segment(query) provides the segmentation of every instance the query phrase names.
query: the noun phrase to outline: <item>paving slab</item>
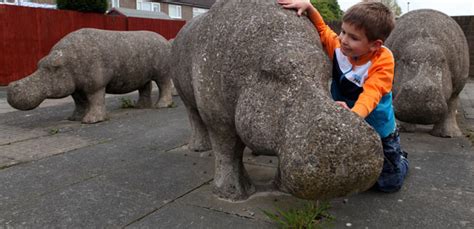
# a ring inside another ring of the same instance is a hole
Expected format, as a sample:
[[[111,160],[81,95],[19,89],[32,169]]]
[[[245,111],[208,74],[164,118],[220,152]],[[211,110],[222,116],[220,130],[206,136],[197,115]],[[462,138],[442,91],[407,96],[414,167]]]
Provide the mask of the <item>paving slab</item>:
[[[227,212],[218,211],[201,207],[189,205],[172,203],[173,204],[162,209],[160,209],[144,219],[136,223],[130,225],[125,228],[137,228],[144,229],[151,228],[181,228],[185,229],[187,228],[191,229],[198,228],[226,228],[230,229],[253,228],[258,228],[262,229],[271,228],[275,228],[274,224],[263,221],[256,220],[226,213]]]
[[[123,226],[149,211],[153,211],[155,198],[152,196],[137,192],[132,191],[107,183],[102,180],[97,180],[91,179],[65,188],[54,191],[30,200],[22,205],[15,205],[9,208],[2,210],[0,220],[0,225],[12,228],[115,228]]]
[[[212,195],[212,181],[214,165],[214,155],[213,151],[191,152],[185,146],[191,133],[185,110],[180,100],[174,97],[178,107],[173,109],[121,109],[119,97],[107,98],[107,108],[110,119],[102,123],[87,125],[65,120],[74,108],[72,103],[63,103],[24,112],[16,111],[0,114],[0,166],[0,195],[0,228],[101,228],[105,227],[156,228],[271,228],[277,226],[263,214],[263,210],[298,208],[307,202],[280,192],[262,192],[246,201],[233,203],[221,200]],[[415,133],[401,133],[402,147],[409,152],[410,172],[405,185],[399,193],[387,194],[370,191],[330,201],[332,207],[330,211],[336,218],[335,228],[474,228],[474,151],[470,138],[438,138],[427,134],[432,126],[420,126]],[[279,161],[274,156],[254,156],[247,148],[244,155],[244,164],[259,189],[269,191]],[[467,107],[459,112],[460,126],[465,130],[474,130],[474,112]],[[462,91],[461,104],[471,103],[474,99],[468,95],[472,91]],[[19,163],[15,157],[22,153],[29,155],[30,160]],[[44,143],[30,144],[36,141]],[[16,149],[20,154],[13,153]]]

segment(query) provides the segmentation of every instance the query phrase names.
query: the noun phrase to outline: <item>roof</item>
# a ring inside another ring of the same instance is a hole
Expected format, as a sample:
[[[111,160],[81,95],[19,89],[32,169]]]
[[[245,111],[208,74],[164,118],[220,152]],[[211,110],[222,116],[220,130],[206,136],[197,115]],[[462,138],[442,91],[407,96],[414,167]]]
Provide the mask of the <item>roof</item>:
[[[112,14],[119,14],[128,17],[146,18],[159,19],[171,19],[167,14],[160,12],[150,11],[138,10],[126,8],[112,8],[106,13],[107,15]]]
[[[185,5],[201,8],[209,9],[216,1],[217,0],[159,0],[156,2],[161,2],[170,4]]]

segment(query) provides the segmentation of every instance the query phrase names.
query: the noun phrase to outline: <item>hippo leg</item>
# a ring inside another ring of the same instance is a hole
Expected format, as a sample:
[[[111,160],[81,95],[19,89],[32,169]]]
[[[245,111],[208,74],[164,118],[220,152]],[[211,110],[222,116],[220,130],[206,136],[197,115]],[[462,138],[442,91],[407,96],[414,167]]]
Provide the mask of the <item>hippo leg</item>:
[[[136,108],[152,108],[152,101],[151,97],[152,89],[152,82],[150,81],[141,88],[139,88],[139,98],[136,104],[135,105]]]
[[[273,183],[275,189],[281,191],[281,192],[290,193],[290,192],[287,188],[282,185],[281,178],[281,172],[279,166],[278,166],[276,175],[275,176]]]
[[[86,93],[88,104],[85,115],[84,116],[82,120],[82,123],[86,123],[88,124],[100,122],[105,120],[106,118],[105,97],[105,88],[103,88],[91,93]]]
[[[212,131],[209,132],[215,156],[215,172],[213,193],[220,198],[233,201],[245,200],[252,194],[255,192],[255,186],[252,184],[243,164],[243,153],[245,146],[238,136],[235,133],[235,131],[228,131],[232,128],[225,128],[225,130],[221,129],[219,133]]]
[[[417,125],[415,124],[399,121],[400,131],[403,132],[414,133],[416,130]]]
[[[172,97],[172,86],[171,79],[168,77],[163,77],[156,80],[159,90],[159,98],[155,106],[159,108],[169,107],[173,104]]]
[[[449,100],[448,105],[448,111],[445,115],[441,120],[441,121],[437,123],[436,122],[431,131],[430,134],[434,136],[445,137],[457,137],[462,136],[462,133],[458,126],[456,118],[457,106],[459,98],[457,94],[456,96],[455,96]]]
[[[198,152],[203,151],[211,150],[212,149],[211,144],[206,126],[204,124],[197,110],[191,107],[187,106],[185,101],[185,103],[186,107],[188,112],[187,112],[191,127],[192,132],[190,140],[188,147],[190,150]]]
[[[176,88],[173,83],[173,81],[171,81],[172,92],[172,96],[176,96],[179,95],[179,94]]]
[[[69,118],[68,116],[68,120],[73,121],[77,121],[82,120],[86,111],[88,104],[87,98],[82,92],[76,91],[71,95],[73,98],[75,105],[75,109],[73,113]]]

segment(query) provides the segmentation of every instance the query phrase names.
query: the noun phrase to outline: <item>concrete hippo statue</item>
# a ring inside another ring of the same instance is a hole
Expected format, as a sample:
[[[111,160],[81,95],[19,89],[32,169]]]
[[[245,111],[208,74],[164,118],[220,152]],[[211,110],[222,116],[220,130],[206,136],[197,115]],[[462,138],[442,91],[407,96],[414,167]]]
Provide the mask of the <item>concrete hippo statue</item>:
[[[413,124],[434,124],[431,134],[435,136],[448,137],[462,136],[456,120],[456,112],[458,101],[458,96],[465,84],[468,77],[469,65],[468,45],[464,33],[454,20],[441,12],[426,9],[411,11],[397,20],[396,27],[385,43],[393,52],[396,64],[393,90],[395,114],[400,121]],[[408,130],[414,130],[414,126],[408,125]]]
[[[109,31],[94,29],[81,29],[67,35],[56,44],[48,55],[39,61],[37,70],[31,75],[23,79],[13,82],[8,86],[7,99],[10,105],[16,109],[25,110],[34,109],[47,98],[61,98],[72,95],[75,103],[75,110],[69,120],[80,120],[84,123],[94,123],[106,120],[105,93],[121,94],[139,90],[139,98],[137,102],[137,107],[152,107],[151,91],[152,87],[152,81],[156,82],[159,88],[159,99],[156,104],[159,107],[166,107],[172,104],[171,87],[167,62],[169,58],[171,45],[160,35],[153,32],[141,31],[127,32]]]
[[[365,121],[353,113],[336,105],[330,98],[327,85],[331,69],[329,60],[321,46],[318,35],[307,18],[297,17],[294,11],[284,10],[273,0],[223,0],[217,1],[207,13],[188,23],[178,34],[172,45],[172,63],[171,76],[187,110],[192,130],[189,148],[193,150],[206,150],[212,146],[215,156],[215,171],[213,191],[218,197],[233,201],[247,199],[256,189],[245,170],[242,160],[245,145],[255,152],[265,152],[277,155],[279,159],[279,167],[275,182],[278,188],[301,198],[312,199],[324,199],[366,190],[374,184],[380,173],[383,161],[382,147],[378,135]]]

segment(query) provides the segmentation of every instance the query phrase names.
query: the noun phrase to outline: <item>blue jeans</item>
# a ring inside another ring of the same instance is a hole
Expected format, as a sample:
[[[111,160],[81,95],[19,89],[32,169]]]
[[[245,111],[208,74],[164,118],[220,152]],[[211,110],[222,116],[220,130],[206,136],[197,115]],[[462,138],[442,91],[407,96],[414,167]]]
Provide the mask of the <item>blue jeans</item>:
[[[378,190],[384,192],[391,193],[400,190],[404,182],[406,176],[408,172],[409,163],[407,159],[407,153],[401,150],[400,143],[400,139],[399,134],[397,129],[393,133],[386,137],[381,139],[383,144],[384,158],[383,168],[381,173],[374,187]]]

